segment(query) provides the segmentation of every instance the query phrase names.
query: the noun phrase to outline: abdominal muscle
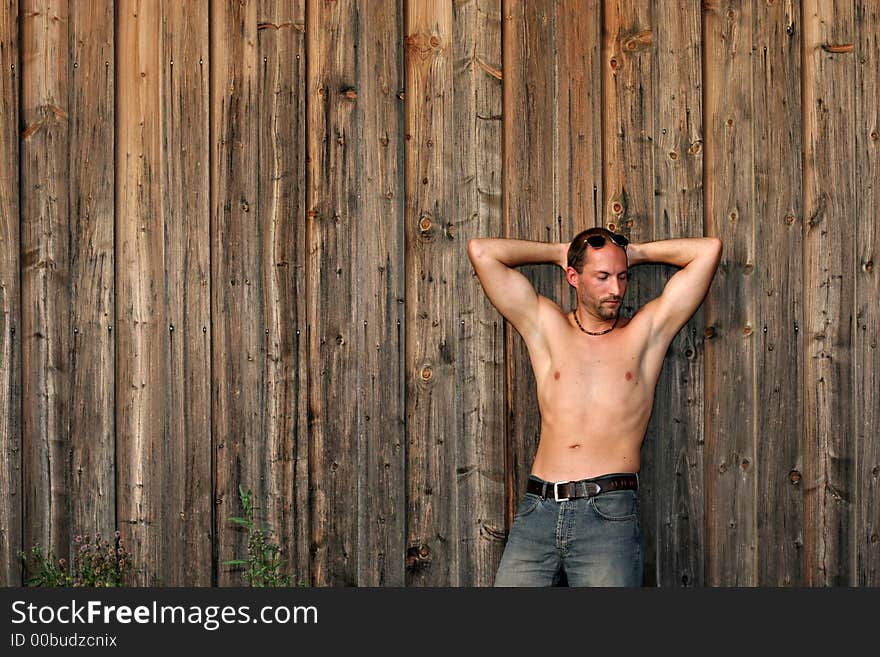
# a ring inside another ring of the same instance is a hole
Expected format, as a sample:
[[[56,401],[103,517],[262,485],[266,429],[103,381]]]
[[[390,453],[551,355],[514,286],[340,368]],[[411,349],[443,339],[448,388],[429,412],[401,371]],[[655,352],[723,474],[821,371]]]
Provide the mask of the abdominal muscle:
[[[543,385],[539,383],[539,403],[542,418],[540,442],[532,468],[533,474],[547,481],[566,481],[583,479],[613,473],[640,471],[640,451],[652,410],[654,385],[641,375],[631,381],[616,382],[594,374],[590,383],[571,386],[559,386],[555,379]]]
[[[631,436],[624,436],[617,434],[604,437],[570,432],[550,432],[542,422],[542,431],[539,446],[532,468],[532,473],[546,481],[556,482],[578,480],[614,473],[635,473],[640,471],[640,450],[644,433]]]

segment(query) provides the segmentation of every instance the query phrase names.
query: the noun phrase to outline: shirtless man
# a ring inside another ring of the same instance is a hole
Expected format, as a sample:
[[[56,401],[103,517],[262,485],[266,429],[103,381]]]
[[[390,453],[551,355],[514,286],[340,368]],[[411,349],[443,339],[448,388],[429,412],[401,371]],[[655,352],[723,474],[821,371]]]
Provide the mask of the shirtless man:
[[[557,582],[564,571],[570,586],[641,586],[643,559],[637,495],[640,451],[653,407],[654,391],[669,344],[700,305],[710,286],[723,248],[718,238],[673,239],[639,244],[599,227],[580,232],[570,244],[484,238],[469,241],[468,255],[490,301],[524,338],[534,373],[541,416],[541,436],[525,494],[519,504],[495,581],[495,586],[547,586]],[[619,316],[630,266],[648,262],[667,263],[681,268],[668,281],[661,295],[645,305],[630,319]],[[537,292],[516,266],[541,263],[559,264],[577,295],[577,307],[569,312]]]

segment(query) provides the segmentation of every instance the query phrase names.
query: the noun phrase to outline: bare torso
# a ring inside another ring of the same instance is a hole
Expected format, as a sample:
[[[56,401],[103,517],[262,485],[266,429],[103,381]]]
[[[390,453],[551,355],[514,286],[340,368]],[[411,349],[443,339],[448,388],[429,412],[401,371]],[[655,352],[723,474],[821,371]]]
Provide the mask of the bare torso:
[[[622,316],[615,328],[605,335],[593,336],[583,333],[574,323],[570,313],[566,314],[552,300],[541,298],[541,321],[544,338],[539,345],[527,344],[537,384],[537,392],[542,421],[540,442],[531,473],[549,481],[577,480],[614,472],[638,472],[640,468],[640,451],[652,410],[655,388],[668,344],[654,344],[649,338],[650,321],[637,313],[629,322]]]

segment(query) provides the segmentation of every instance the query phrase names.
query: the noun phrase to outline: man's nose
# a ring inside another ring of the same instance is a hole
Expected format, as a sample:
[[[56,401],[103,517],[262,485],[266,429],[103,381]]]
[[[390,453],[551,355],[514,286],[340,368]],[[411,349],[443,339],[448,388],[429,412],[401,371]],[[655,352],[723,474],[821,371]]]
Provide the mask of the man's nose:
[[[610,284],[610,291],[614,296],[619,297],[621,296],[621,289],[622,287],[620,282],[618,279],[614,278]]]

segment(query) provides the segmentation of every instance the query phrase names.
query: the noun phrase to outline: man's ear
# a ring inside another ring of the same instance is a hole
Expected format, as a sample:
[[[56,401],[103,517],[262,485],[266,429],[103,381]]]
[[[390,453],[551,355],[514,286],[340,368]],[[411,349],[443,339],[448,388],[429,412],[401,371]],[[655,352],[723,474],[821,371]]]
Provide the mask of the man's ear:
[[[578,286],[579,278],[579,274],[573,267],[569,266],[566,269],[566,278],[570,285],[575,288]]]

